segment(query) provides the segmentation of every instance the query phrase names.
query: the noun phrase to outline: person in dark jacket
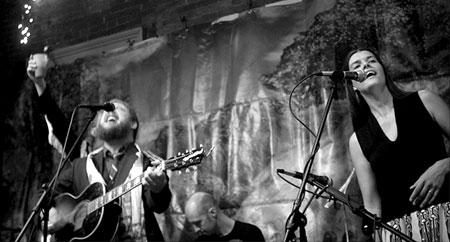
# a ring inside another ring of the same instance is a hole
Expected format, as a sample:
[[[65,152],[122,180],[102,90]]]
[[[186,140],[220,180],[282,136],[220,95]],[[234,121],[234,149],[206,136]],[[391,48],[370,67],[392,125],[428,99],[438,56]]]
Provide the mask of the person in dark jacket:
[[[82,158],[77,158],[67,164],[59,175],[55,185],[54,194],[54,206],[50,211],[49,231],[55,233],[57,240],[67,240],[73,238],[88,240],[149,241],[165,241],[156,219],[154,213],[163,213],[169,207],[172,195],[168,185],[169,180],[160,160],[153,160],[145,154],[135,142],[139,124],[138,118],[134,110],[124,101],[117,99],[109,101],[115,105],[114,110],[108,112],[103,110],[98,111],[91,133],[102,145]],[[36,68],[36,62],[30,57],[27,68],[27,74],[34,84],[40,98],[39,104],[47,116],[47,120],[55,129],[57,136],[65,135],[64,126],[67,122],[48,92],[46,88],[45,76],[37,78],[33,75]],[[108,196],[102,196],[106,191],[112,191]],[[143,177],[139,180],[135,180],[136,177]],[[60,136],[57,140],[64,140]],[[81,201],[85,199],[90,202]]]

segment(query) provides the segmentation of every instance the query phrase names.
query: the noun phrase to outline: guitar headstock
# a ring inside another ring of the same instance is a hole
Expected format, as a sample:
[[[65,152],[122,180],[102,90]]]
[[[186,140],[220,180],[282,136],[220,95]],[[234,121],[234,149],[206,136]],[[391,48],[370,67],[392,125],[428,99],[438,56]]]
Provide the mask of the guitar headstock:
[[[205,151],[202,145],[200,145],[200,147],[192,149],[191,151],[187,150],[183,153],[179,153],[177,156],[170,158],[169,159],[165,161],[165,169],[175,171],[190,167],[191,166],[197,165],[201,163],[202,159],[209,155],[212,149],[207,153],[205,153]]]

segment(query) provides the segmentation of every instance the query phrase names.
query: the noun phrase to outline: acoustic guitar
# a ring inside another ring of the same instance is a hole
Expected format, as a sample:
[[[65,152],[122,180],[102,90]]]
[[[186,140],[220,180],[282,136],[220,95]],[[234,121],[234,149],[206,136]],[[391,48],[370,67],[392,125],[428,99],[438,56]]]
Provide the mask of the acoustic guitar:
[[[98,182],[90,185],[78,196],[74,196],[68,193],[61,194],[55,198],[55,207],[58,213],[62,215],[59,220],[53,223],[49,224],[49,233],[55,233],[58,240],[69,241],[109,241],[113,239],[117,231],[120,219],[121,208],[116,199],[135,188],[143,184],[144,172],[142,174],[107,192],[104,184]],[[162,169],[175,171],[199,164],[203,158],[210,154],[212,148],[206,155],[203,147],[200,147],[161,162]]]

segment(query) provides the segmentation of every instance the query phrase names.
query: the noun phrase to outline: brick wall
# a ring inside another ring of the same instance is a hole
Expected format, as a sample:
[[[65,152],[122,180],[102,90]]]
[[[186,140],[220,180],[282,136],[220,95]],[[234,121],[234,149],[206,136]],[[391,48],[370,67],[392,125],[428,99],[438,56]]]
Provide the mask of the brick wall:
[[[3,32],[10,36],[9,40],[2,39],[2,46],[6,46],[6,51],[14,55],[23,52],[31,52],[41,49],[44,45],[49,45],[56,49],[76,44],[115,33],[141,26],[152,33],[156,30],[157,35],[163,35],[184,28],[183,22],[179,18],[185,17],[188,25],[210,22],[219,17],[261,6],[278,0],[76,0],[38,0],[34,2],[27,0],[23,0],[21,4],[16,0],[6,0],[6,6],[14,11],[8,11],[8,17],[2,21],[1,25],[8,28]],[[21,7],[28,2],[32,5],[32,14],[35,20],[31,27],[31,37],[27,46],[20,46],[17,26],[20,21]]]
[[[210,22],[220,17],[262,6],[269,3],[277,2],[280,0],[38,0],[34,2],[30,0],[2,0],[0,8],[1,14],[0,30],[2,34],[0,40],[2,49],[0,55],[2,70],[2,78],[10,87],[2,90],[2,100],[5,105],[12,109],[19,93],[22,82],[26,79],[25,72],[26,59],[30,53],[43,50],[44,45],[50,45],[54,50],[138,27],[144,27],[144,38],[152,37],[156,34],[161,36],[184,28],[184,24],[180,19],[185,16],[187,26]],[[31,13],[35,21],[31,26],[31,36],[27,45],[20,45],[20,34],[17,27],[21,20],[22,9],[25,2],[32,5]]]

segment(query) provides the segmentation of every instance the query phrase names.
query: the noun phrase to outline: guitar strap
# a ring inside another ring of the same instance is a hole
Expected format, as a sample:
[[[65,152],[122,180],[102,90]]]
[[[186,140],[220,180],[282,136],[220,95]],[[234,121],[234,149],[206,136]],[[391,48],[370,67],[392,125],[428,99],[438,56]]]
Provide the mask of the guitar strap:
[[[142,196],[142,185],[133,189],[127,193],[122,196],[122,217],[123,221],[126,226],[127,233],[131,235],[135,241],[147,241],[146,238],[144,219],[144,210]],[[141,175],[144,170],[143,165],[143,154],[137,144],[135,144],[137,150],[136,154],[137,158],[133,165],[125,182],[127,182],[140,175]]]
[[[86,161],[86,173],[88,177],[89,183],[92,184],[98,182],[103,183],[101,184],[106,185],[106,183],[103,178],[102,176],[95,166],[93,161],[92,156],[102,151],[103,149],[103,147],[101,147],[97,149],[88,154]]]
[[[130,235],[136,241],[146,241],[144,218],[144,211],[142,197],[142,185],[133,189],[129,192],[123,195],[120,200],[122,209],[121,219],[125,229],[126,234]],[[95,166],[93,161],[92,156],[102,151],[104,147],[101,147],[88,154],[86,162],[86,170],[90,184],[97,182],[99,182],[105,185],[106,184],[102,176]],[[134,162],[125,182],[126,182],[142,174],[143,170],[143,154],[137,144],[134,145],[137,149],[136,156],[137,158]]]

